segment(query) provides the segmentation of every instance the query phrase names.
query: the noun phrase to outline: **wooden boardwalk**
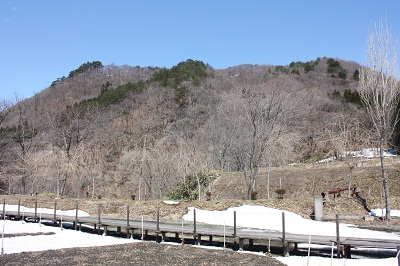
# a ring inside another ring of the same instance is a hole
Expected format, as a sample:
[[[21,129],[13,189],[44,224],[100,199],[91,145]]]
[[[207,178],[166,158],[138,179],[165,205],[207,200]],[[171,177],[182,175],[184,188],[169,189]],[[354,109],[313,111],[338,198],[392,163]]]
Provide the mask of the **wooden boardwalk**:
[[[234,248],[243,249],[246,247],[252,248],[255,241],[267,247],[277,247],[282,248],[283,256],[288,256],[290,251],[297,248],[297,244],[313,244],[331,246],[333,242],[336,249],[337,257],[351,257],[351,248],[361,248],[400,249],[400,241],[397,239],[379,239],[373,238],[353,237],[327,236],[316,235],[296,234],[285,232],[285,220],[284,213],[282,213],[282,231],[272,231],[257,229],[236,228],[236,213],[234,213],[235,220],[233,227],[229,227],[200,225],[196,223],[196,216],[194,210],[194,222],[187,224],[160,223],[159,218],[159,208],[157,212],[157,221],[150,222],[133,220],[129,219],[129,207],[127,207],[127,219],[113,219],[100,216],[100,207],[99,205],[98,216],[78,216],[78,204],[76,207],[76,216],[57,214],[55,207],[54,214],[37,213],[37,204],[34,212],[6,211],[4,207],[0,215],[4,218],[33,220],[37,222],[41,220],[51,221],[60,225],[65,222],[72,223],[75,230],[80,230],[82,225],[86,225],[93,226],[98,233],[103,232],[103,235],[107,235],[110,230],[126,234],[127,238],[140,234],[147,236],[151,235],[155,237],[157,241],[165,241],[167,234],[178,242],[188,240],[200,245],[207,241],[211,242],[216,239],[220,242],[226,241],[233,245]]]

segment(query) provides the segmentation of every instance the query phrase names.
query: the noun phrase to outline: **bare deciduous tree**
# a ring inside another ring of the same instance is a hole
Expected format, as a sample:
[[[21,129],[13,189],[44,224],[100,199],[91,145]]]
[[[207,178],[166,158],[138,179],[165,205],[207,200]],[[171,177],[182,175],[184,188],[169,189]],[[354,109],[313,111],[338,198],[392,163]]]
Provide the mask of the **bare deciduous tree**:
[[[325,134],[327,146],[325,147],[330,147],[331,151],[331,155],[336,157],[341,160],[347,165],[348,171],[348,181],[347,183],[349,196],[351,191],[353,175],[353,171],[357,164],[362,159],[358,155],[357,151],[360,151],[369,144],[370,135],[368,130],[362,127],[362,125],[358,119],[354,116],[350,117],[343,114],[338,114],[333,117],[326,128],[326,134]]]
[[[383,152],[387,145],[393,133],[395,126],[399,120],[399,111],[397,107],[400,96],[400,88],[398,78],[397,44],[393,42],[390,28],[386,19],[380,19],[369,32],[367,44],[368,44],[366,55],[366,66],[361,68],[360,73],[360,80],[358,90],[369,114],[373,124],[376,141],[378,144],[380,153],[381,173],[385,197],[386,213],[386,218],[390,219],[391,206],[388,179]]]
[[[259,170],[264,161],[267,150],[272,149],[287,128],[296,117],[297,106],[302,102],[296,93],[295,86],[292,82],[277,77],[272,79],[267,82],[242,91],[242,98],[243,102],[242,111],[242,131],[244,134],[241,139],[240,157],[243,164],[243,173],[248,186],[247,198],[251,200],[254,196]]]
[[[75,171],[74,167],[76,166],[73,157],[81,152],[81,147],[87,139],[93,135],[96,125],[96,119],[91,119],[87,117],[85,111],[78,109],[80,108],[67,107],[65,111],[59,113],[54,119],[51,126],[56,133],[56,142],[62,151],[62,156],[59,158],[65,158],[64,163],[67,165],[60,168],[64,169],[64,173],[59,176],[59,186],[57,190],[57,195],[59,196],[64,194],[68,177]],[[95,117],[95,110],[91,110],[91,117]]]

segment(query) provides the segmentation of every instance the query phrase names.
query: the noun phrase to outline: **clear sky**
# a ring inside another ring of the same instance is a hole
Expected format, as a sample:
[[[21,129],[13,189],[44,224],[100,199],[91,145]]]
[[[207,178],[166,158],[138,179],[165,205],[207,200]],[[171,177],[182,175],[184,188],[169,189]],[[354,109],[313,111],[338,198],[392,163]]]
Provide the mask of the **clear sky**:
[[[20,97],[27,98],[49,86],[57,77],[68,76],[69,72],[87,61],[101,61],[104,65],[113,64],[119,65],[171,67],[187,59],[200,60],[218,69],[247,63],[260,64],[286,65],[293,61],[307,61],[326,56],[362,63],[364,59],[367,33],[373,22],[386,15],[392,27],[393,35],[400,39],[400,0],[246,0],[66,0],[0,0],[0,99],[9,98],[16,94]]]

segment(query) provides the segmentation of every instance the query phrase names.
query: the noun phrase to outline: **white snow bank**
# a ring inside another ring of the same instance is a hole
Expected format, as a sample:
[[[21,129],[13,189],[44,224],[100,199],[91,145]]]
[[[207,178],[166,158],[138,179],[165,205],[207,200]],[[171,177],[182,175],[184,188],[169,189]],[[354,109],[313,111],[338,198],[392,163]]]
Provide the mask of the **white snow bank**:
[[[233,217],[233,212],[236,211],[236,222],[238,227],[253,228],[276,231],[282,231],[282,212],[285,212],[285,230],[289,233],[320,235],[336,236],[336,224],[331,222],[322,222],[305,219],[299,215],[288,211],[284,211],[260,206],[256,206],[242,205],[244,206],[230,208],[224,211],[211,211],[196,209],[196,221],[216,225],[222,225],[233,226],[234,222]],[[400,234],[381,232],[357,228],[353,225],[347,224],[340,224],[340,234],[344,237],[360,237],[358,236],[386,239],[400,239]],[[190,207],[188,213],[183,216],[183,220],[193,221],[193,212],[194,208]]]
[[[76,209],[72,209],[74,210],[56,210],[56,214],[59,215],[75,216],[76,214]],[[54,209],[41,208],[37,208],[37,213],[38,215],[43,214],[54,214]],[[23,212],[35,212],[35,208],[29,208],[22,206],[20,206],[20,213],[22,216]],[[10,205],[6,204],[5,212],[6,211],[18,211],[18,205]],[[90,216],[87,212],[78,209],[78,217],[85,217]],[[0,211],[2,214],[3,210],[3,204],[0,204]]]
[[[118,238],[109,236],[103,236],[94,234],[84,233],[72,230],[63,230],[59,227],[46,226],[35,223],[27,223],[19,221],[1,220],[0,223],[0,229],[2,232],[4,227],[4,234],[39,233],[47,233],[52,232],[55,234],[47,235],[24,236],[8,237],[3,238],[3,248],[5,254],[18,253],[30,251],[38,251],[60,249],[74,247],[102,246],[128,243],[132,243],[131,239]]]
[[[336,266],[374,266],[378,265],[385,266],[397,266],[397,258],[375,259],[333,259],[332,264],[330,258],[326,258],[313,256],[309,258],[309,264],[307,264],[307,257],[292,256],[290,257],[281,257],[275,258],[283,263],[290,266],[304,266],[308,265],[317,266],[325,266],[329,265]]]
[[[177,205],[181,202],[177,201],[165,200],[162,202],[168,205]]]
[[[386,215],[386,209],[373,209],[371,210],[375,215],[373,216],[376,216],[381,217]],[[390,214],[392,218],[393,217],[400,217],[400,210],[391,210]]]
[[[375,158],[380,156],[379,151],[379,149],[375,148],[366,148],[359,151],[354,151],[344,152],[338,157],[344,157],[348,156],[355,157],[367,158],[368,159]],[[384,150],[383,155],[385,157],[396,157],[396,152],[392,150],[388,149]],[[315,163],[326,163],[335,161],[338,159],[335,157],[330,157],[318,161]]]

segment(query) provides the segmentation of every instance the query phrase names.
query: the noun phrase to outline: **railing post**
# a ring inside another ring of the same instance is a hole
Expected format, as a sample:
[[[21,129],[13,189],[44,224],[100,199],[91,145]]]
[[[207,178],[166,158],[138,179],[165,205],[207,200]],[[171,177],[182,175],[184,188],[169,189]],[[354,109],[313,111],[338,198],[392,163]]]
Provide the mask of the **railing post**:
[[[20,205],[21,201],[22,200],[18,199],[18,220],[20,217],[20,207],[21,203]]]
[[[3,203],[3,210],[2,217],[5,221],[5,207],[6,201],[4,198]]]
[[[100,209],[100,204],[98,204],[98,225],[102,224],[101,223]]]
[[[129,238],[130,226],[130,216],[129,205],[125,206],[127,207],[127,219],[126,217],[127,221],[126,228],[127,234],[127,238]],[[133,236],[133,233],[132,234]]]
[[[400,246],[397,246],[397,254],[398,266],[400,266]]]
[[[35,218],[34,216],[36,222],[37,218],[37,200],[35,200]]]
[[[234,249],[235,251],[237,248],[237,241],[236,236],[237,238],[236,225],[236,211],[233,212],[234,217],[233,226],[234,224],[233,233]]]
[[[286,241],[285,230],[285,214],[286,213],[282,212],[282,239],[283,251],[283,255],[284,257],[288,257],[289,256],[288,245]]]
[[[235,240],[236,236],[236,211],[233,212],[234,216],[234,226],[233,237]]]
[[[340,246],[340,242],[339,225],[339,214],[336,214],[336,231],[337,253],[337,257],[339,258],[341,257]]]
[[[193,218],[194,224],[193,237],[195,241],[195,244],[197,244],[197,236],[196,221],[196,210],[194,207],[193,212]]]
[[[100,234],[100,226],[101,222],[100,211],[100,204],[98,204],[98,225],[97,223],[98,226],[97,231],[98,229],[98,234]]]
[[[75,223],[75,228],[73,229],[77,230],[78,228],[78,200],[76,203],[76,208]]]
[[[160,230],[159,224],[160,214],[160,207],[158,207],[157,210],[157,229],[156,229],[158,233]]]
[[[160,242],[163,241],[163,235],[162,235],[161,239],[162,238],[160,241],[159,237],[160,229],[159,225],[160,213],[160,207],[157,207],[157,217],[156,232],[155,231],[156,237],[156,242]]]
[[[57,222],[56,210],[57,206],[57,202],[55,200],[54,205],[54,221]]]

